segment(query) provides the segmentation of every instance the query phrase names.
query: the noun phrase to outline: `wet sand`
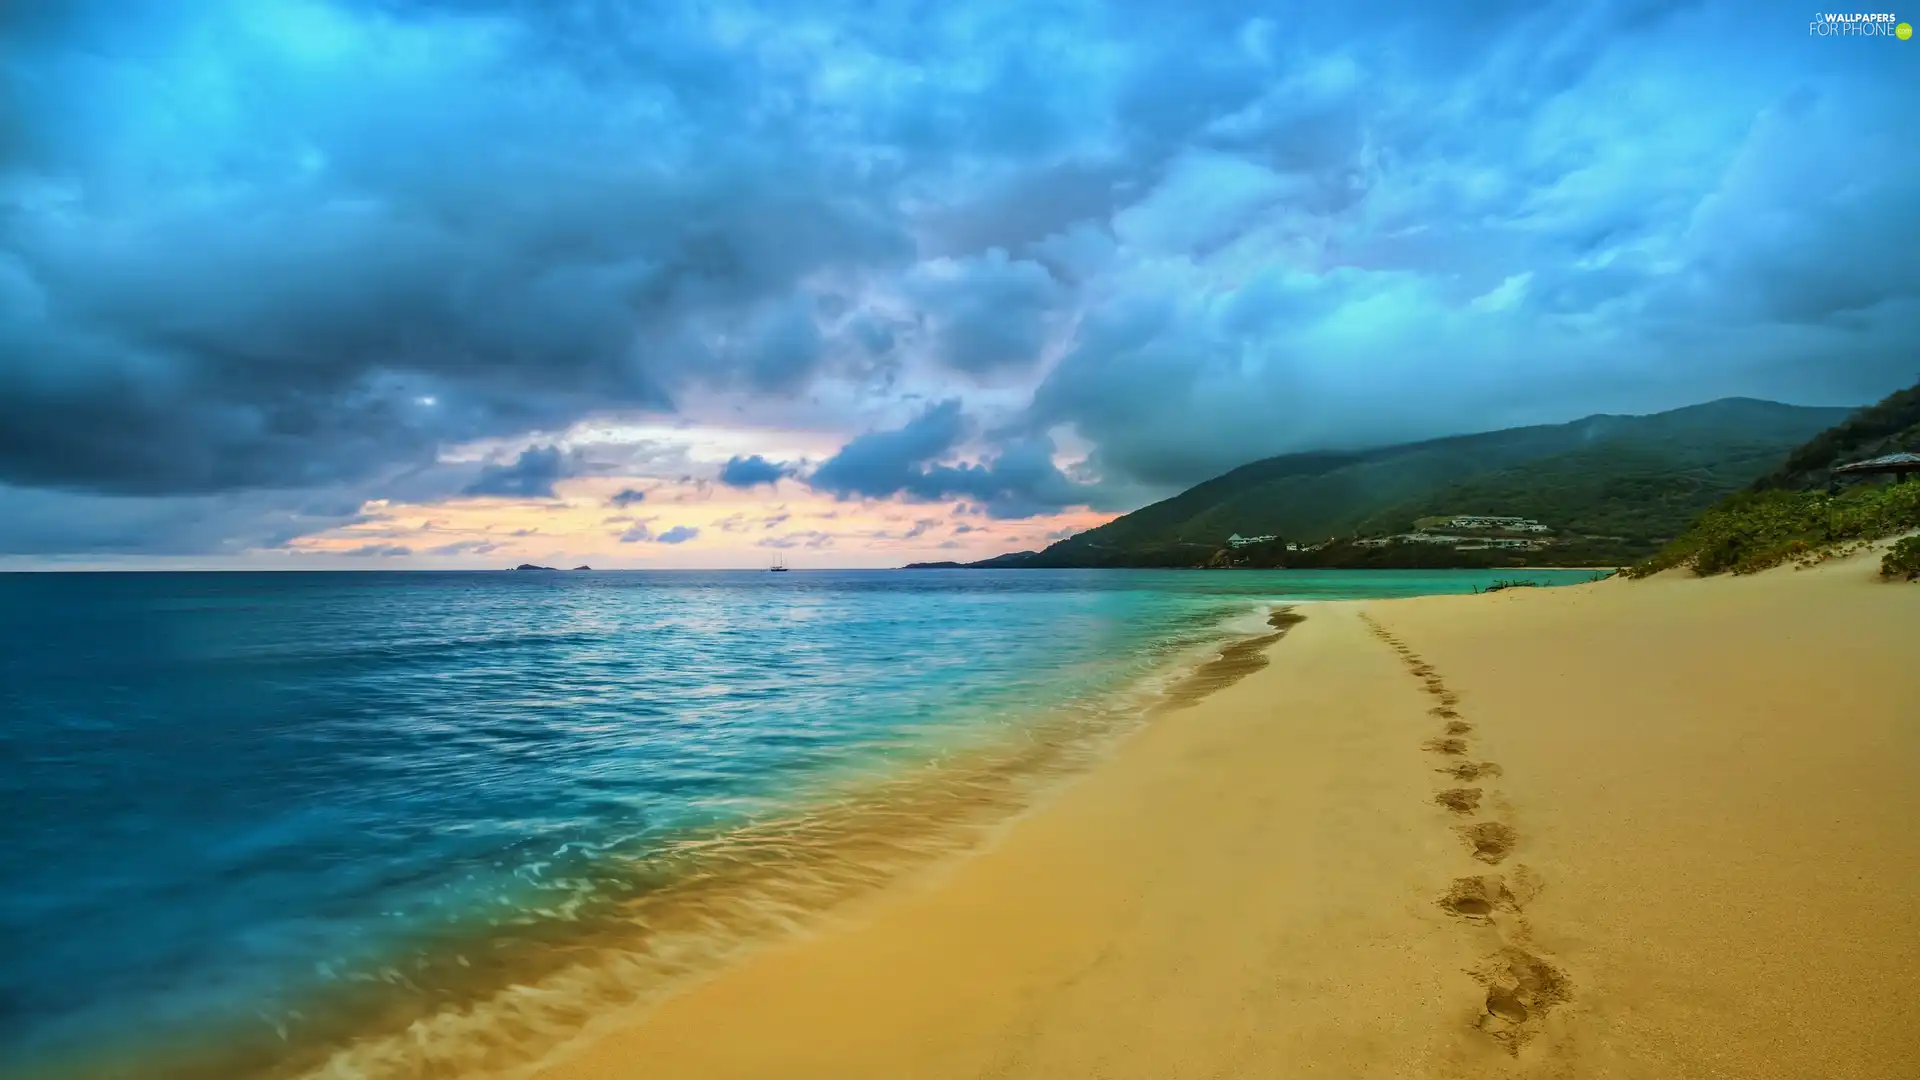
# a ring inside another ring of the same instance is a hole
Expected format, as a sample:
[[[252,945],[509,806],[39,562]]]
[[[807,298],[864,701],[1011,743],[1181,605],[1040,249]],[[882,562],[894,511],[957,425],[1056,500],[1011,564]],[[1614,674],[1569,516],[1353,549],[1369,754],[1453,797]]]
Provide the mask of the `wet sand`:
[[[1229,678],[1154,721],[982,851],[885,890],[810,935],[758,953],[647,1011],[601,1017],[595,1034],[534,1074],[546,1080],[646,1078],[1273,1077],[1315,1076],[1910,1077],[1920,1038],[1920,587],[1878,584],[1866,556],[1742,579],[1621,581],[1474,596],[1302,606],[1308,618],[1257,656],[1228,657]]]

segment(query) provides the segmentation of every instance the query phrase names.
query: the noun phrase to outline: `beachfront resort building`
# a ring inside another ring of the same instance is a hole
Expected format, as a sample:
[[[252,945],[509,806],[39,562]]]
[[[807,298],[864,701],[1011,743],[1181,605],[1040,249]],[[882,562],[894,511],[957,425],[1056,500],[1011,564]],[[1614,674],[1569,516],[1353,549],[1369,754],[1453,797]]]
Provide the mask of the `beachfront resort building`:
[[[1537,520],[1521,517],[1485,515],[1460,515],[1451,518],[1447,525],[1457,529],[1539,533],[1546,533],[1552,530]]]
[[[1534,550],[1546,546],[1546,542],[1527,538],[1476,538],[1470,543],[1456,548],[1457,551],[1465,551],[1495,549]]]
[[[1356,547],[1378,548],[1399,544],[1452,545],[1456,551],[1499,549],[1534,550],[1547,545],[1547,540],[1522,537],[1494,537],[1449,535],[1425,532],[1419,532],[1383,537],[1355,540]]]
[[[1265,535],[1249,537],[1244,537],[1237,533],[1233,533],[1227,540],[1229,547],[1239,548],[1271,542],[1278,538],[1274,535]]]
[[[1468,541],[1467,537],[1426,532],[1417,532],[1384,537],[1358,540],[1355,545],[1365,547],[1382,547],[1394,544],[1411,544],[1448,545],[1464,543]]]

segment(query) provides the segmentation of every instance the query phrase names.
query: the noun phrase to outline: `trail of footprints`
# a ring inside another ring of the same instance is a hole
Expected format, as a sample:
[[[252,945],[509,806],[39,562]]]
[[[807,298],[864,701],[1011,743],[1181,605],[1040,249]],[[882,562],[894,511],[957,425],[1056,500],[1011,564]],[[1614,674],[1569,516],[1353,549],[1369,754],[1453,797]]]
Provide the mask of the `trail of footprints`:
[[[1505,873],[1484,873],[1458,878],[1437,902],[1445,911],[1491,934],[1499,947],[1470,972],[1487,990],[1483,1009],[1474,1026],[1515,1054],[1538,1033],[1544,1015],[1571,996],[1566,973],[1531,949],[1531,932],[1523,910],[1539,893],[1543,885],[1527,867],[1517,865]],[[1479,816],[1487,782],[1503,775],[1497,763],[1471,761],[1469,738],[1474,726],[1460,715],[1458,696],[1448,689],[1434,668],[1370,617],[1361,615],[1373,634],[1392,648],[1437,702],[1428,712],[1441,723],[1439,733],[1424,745],[1442,763],[1437,771],[1457,785],[1438,791],[1433,800],[1464,819]],[[1518,845],[1518,835],[1509,825],[1494,820],[1471,820],[1455,826],[1470,857],[1490,866],[1501,865]]]

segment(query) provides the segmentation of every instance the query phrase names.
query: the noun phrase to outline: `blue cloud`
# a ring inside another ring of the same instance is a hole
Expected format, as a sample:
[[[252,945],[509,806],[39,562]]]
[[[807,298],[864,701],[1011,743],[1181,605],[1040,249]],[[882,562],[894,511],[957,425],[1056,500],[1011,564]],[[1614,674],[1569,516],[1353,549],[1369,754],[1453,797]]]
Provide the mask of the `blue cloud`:
[[[1070,479],[1053,463],[1054,444],[1044,436],[1009,441],[982,463],[945,464],[968,432],[957,398],[933,405],[898,429],[869,432],[853,439],[807,478],[812,487],[840,498],[886,498],[900,495],[919,502],[964,498],[984,506],[994,517],[1021,518],[1076,505],[1106,505],[1111,500],[1108,491]]]
[[[1010,260],[1005,252],[995,248],[978,257],[964,260],[939,260],[922,267],[908,284],[912,296],[933,321],[935,358],[954,369],[977,375],[1028,366],[1036,361],[1045,342],[1048,320],[1064,307],[1066,294],[1040,262]]]
[[[807,481],[816,489],[847,497],[886,497],[913,486],[920,473],[918,466],[950,453],[966,431],[959,399],[950,399],[930,407],[898,429],[869,432],[856,437],[814,471]]]
[[[485,466],[476,480],[463,489],[462,493],[469,496],[549,499],[555,497],[555,482],[573,475],[574,461],[553,445],[525,450],[510,464]]]
[[[913,6],[745,1],[717,22],[697,6],[515,0],[260,0],[251,4],[74,0],[0,15],[0,148],[0,529],[0,550],[236,553],[344,522],[365,499],[544,498],[579,465],[548,445],[473,475],[464,448],[617,416],[843,434],[845,446],[808,481],[843,498],[959,499],[1003,517],[1070,505],[1128,506],[1263,454],[1670,406],[1734,393],[1831,404],[1866,401],[1912,378],[1911,328],[1920,317],[1920,250],[1891,225],[1920,217],[1920,154],[1901,106],[1920,97],[1910,43],[1805,38],[1800,15],[1719,0],[1552,5],[1384,3],[1301,15],[1292,5],[1138,0],[1120,20],[1098,5],[951,4],[932,17]],[[1052,460],[1063,430],[1091,456],[1068,476]],[[786,465],[746,456],[733,477],[751,487]],[[891,430],[858,434],[864,421],[941,401]]]
[[[736,488],[750,488],[761,485],[770,485],[787,476],[792,475],[792,467],[784,463],[770,462],[758,454],[744,457],[736,456],[727,461],[720,472],[719,480],[722,484]]]
[[[619,543],[638,543],[649,542],[676,545],[696,538],[700,532],[699,528],[682,525],[674,526],[660,533],[655,533],[647,522],[637,522],[618,535]]]
[[[646,492],[631,488],[624,488],[613,495],[608,501],[609,506],[625,509],[641,502],[646,498]]]

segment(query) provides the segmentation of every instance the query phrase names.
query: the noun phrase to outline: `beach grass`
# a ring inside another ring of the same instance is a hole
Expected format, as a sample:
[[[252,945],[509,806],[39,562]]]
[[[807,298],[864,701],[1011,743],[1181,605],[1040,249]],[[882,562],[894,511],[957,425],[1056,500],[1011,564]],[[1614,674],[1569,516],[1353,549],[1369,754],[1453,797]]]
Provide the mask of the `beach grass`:
[[[1838,493],[1780,491],[1749,492],[1733,496],[1703,514],[1693,527],[1650,559],[1626,571],[1629,577],[1642,578],[1674,567],[1688,567],[1700,575],[1752,573],[1799,559],[1811,558],[1843,545],[1878,540],[1920,527],[1920,483],[1888,484],[1858,486]]]

